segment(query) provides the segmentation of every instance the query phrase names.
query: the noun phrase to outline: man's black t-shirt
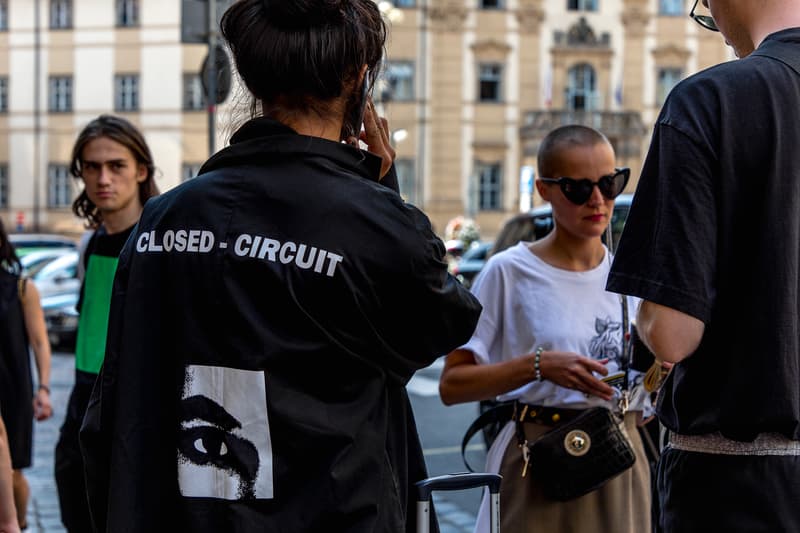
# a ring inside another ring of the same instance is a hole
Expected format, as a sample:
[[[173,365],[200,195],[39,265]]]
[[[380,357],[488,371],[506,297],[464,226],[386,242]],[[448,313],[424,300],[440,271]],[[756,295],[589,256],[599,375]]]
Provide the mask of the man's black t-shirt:
[[[751,440],[760,432],[776,432],[800,440],[800,146],[800,75],[783,62],[761,54],[777,48],[792,56],[800,55],[800,29],[789,29],[770,35],[755,53],[744,59],[719,65],[689,78],[674,88],[658,119],[642,175],[608,283],[609,290],[630,294],[683,312],[704,321],[706,330],[698,350],[674,369],[659,396],[658,411],[667,428],[682,434],[701,434],[717,431],[732,439]]]

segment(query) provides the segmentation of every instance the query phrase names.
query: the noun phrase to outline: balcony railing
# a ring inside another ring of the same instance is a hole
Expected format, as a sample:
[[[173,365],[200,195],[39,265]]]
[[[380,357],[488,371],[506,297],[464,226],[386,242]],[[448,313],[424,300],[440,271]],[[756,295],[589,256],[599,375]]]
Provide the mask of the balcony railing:
[[[619,140],[618,155],[626,156],[638,154],[640,147],[639,143],[646,130],[639,113],[631,111],[597,111],[557,109],[559,110],[539,110],[529,111],[524,114],[523,124],[520,129],[520,136],[525,146],[525,152],[535,155],[538,142],[550,131],[560,126],[576,124],[592,127],[602,132],[607,136]]]

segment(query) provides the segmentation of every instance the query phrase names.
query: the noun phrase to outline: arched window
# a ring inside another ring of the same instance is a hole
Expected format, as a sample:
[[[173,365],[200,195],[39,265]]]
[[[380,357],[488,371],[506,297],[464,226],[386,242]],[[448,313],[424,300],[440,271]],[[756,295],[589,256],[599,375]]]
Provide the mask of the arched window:
[[[568,74],[568,85],[566,91],[566,108],[572,110],[596,110],[599,106],[599,99],[596,90],[596,76],[595,71],[591,65],[583,63],[576,65],[569,69]]]

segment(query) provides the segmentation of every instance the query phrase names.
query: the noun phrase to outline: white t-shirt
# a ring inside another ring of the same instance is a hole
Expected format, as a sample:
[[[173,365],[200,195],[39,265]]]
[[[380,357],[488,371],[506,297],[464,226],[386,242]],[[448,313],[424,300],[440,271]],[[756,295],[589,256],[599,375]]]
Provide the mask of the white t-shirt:
[[[472,339],[461,348],[472,351],[479,365],[506,361],[534,352],[540,344],[547,350],[571,352],[597,359],[609,358],[607,365],[610,375],[620,371],[622,353],[622,306],[618,295],[604,290],[610,266],[608,252],[596,268],[580,272],[563,270],[549,265],[529,250],[530,243],[523,242],[491,258],[472,286],[472,291],[484,307]],[[561,387],[550,381],[531,382],[517,389],[498,396],[499,400],[517,399],[530,404],[581,409],[599,405],[614,409],[617,401],[608,402],[596,396],[587,397],[580,391]],[[634,318],[638,300],[628,297],[629,317]],[[642,378],[640,372],[630,371],[631,383],[640,383]],[[643,409],[643,395],[637,394],[638,405],[631,405],[632,410]]]
[[[581,272],[567,271],[548,265],[529,250],[530,242],[521,242],[515,246],[492,257],[474,282],[471,289],[484,307],[472,339],[461,348],[472,351],[479,364],[502,362],[534,352],[540,344],[547,350],[572,352],[598,359],[610,358],[607,367],[610,375],[620,370],[622,343],[622,306],[619,295],[607,292],[605,286],[611,265],[607,249],[603,260],[595,269]],[[529,404],[580,409],[596,406],[617,410],[617,397],[610,402],[545,380],[531,382],[517,389],[498,396],[498,400],[518,399]],[[499,473],[502,458],[514,434],[514,425],[509,423],[501,430],[487,454],[486,471]],[[631,395],[630,410],[641,410],[648,417],[652,410],[649,396],[642,387],[643,374],[632,370],[629,375],[634,388]],[[474,531],[489,531],[488,498],[484,495]],[[629,319],[634,318],[640,300],[628,297]]]

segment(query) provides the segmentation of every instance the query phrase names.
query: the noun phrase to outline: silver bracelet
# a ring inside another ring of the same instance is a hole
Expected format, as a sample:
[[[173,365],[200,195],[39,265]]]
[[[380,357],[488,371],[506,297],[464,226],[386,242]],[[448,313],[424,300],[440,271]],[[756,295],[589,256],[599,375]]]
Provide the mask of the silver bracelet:
[[[541,382],[543,379],[540,366],[541,355],[544,350],[544,346],[538,346],[535,351],[534,367],[535,375],[536,380]]]

